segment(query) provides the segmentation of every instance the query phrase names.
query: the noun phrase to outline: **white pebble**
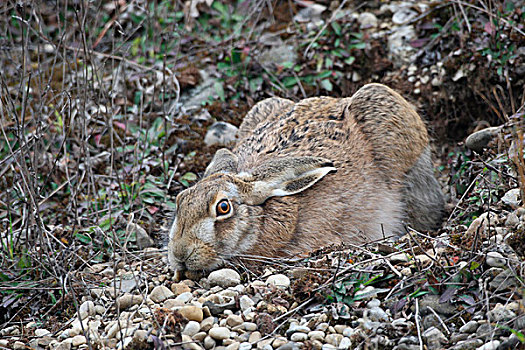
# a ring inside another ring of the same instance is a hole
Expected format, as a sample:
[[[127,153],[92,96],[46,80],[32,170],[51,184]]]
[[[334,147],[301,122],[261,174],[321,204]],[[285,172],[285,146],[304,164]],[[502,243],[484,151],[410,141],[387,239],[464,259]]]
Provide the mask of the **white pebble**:
[[[486,261],[487,265],[491,266],[492,267],[502,267],[506,265],[506,260],[503,255],[497,252],[488,252],[487,255]]]
[[[216,327],[211,329],[210,329],[208,333],[211,337],[217,340],[221,340],[230,338],[230,335],[231,333],[229,329],[225,327]]]
[[[308,339],[308,335],[306,333],[296,332],[298,333],[293,333],[290,338],[293,341],[297,342],[304,341]]]
[[[194,321],[189,321],[185,327],[182,333],[191,337],[192,337],[200,331],[200,325],[198,322]]]
[[[498,340],[494,340],[485,344],[480,347],[479,347],[475,350],[496,350],[500,344],[500,341]]]
[[[267,280],[266,279],[266,284],[273,285],[277,287],[282,288],[284,289],[289,287],[290,285],[290,279],[286,276],[282,274],[278,274],[270,276],[269,276]]]
[[[78,346],[84,344],[86,344],[86,337],[82,335],[77,335],[73,337],[72,340],[71,344],[74,346]]]
[[[216,285],[225,288],[233,286],[240,284],[240,276],[235,270],[229,269],[222,269],[220,270],[216,270],[209,274],[208,279],[211,285],[215,286]]]

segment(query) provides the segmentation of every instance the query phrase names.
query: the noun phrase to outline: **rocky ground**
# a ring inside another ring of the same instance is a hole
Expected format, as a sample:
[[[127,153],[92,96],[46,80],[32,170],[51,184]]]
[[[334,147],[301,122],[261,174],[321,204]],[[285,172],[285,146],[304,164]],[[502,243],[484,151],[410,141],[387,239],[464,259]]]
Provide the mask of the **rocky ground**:
[[[513,231],[523,232],[525,225],[525,209],[519,208],[506,215],[484,214],[474,221],[463,234],[466,238],[478,240],[476,249],[468,250],[456,244],[451,236],[446,234],[434,238],[412,231],[394,246],[378,244],[357,248],[340,247],[318,251],[303,259],[287,260],[273,260],[250,269],[240,264],[215,271],[199,281],[174,281],[164,250],[150,247],[139,254],[115,256],[114,262],[91,265],[82,271],[86,294],[78,297],[76,315],[64,324],[50,324],[50,328],[44,328],[34,322],[6,327],[0,331],[1,347],[17,349],[38,348],[62,349],[164,349],[168,348],[245,350],[250,349],[367,349],[371,348],[404,349],[512,349],[522,346],[525,323],[523,291],[523,260],[509,244]],[[507,193],[504,205],[516,206],[516,193]],[[523,253],[523,235],[517,244]]]
[[[502,6],[501,28],[482,22],[490,11],[470,2],[368,2],[362,5],[319,1],[275,9],[276,23],[262,25],[263,34],[253,43],[239,39],[245,71],[232,73],[233,53],[199,52],[209,44],[198,35],[183,38],[173,75],[166,75],[161,61],[140,61],[133,54],[119,66],[104,71],[83,90],[78,87],[96,75],[95,63],[84,70],[77,60],[59,64],[60,77],[41,69],[46,79],[45,91],[29,83],[27,87],[41,93],[44,119],[28,126],[28,149],[43,139],[43,146],[26,158],[37,158],[35,173],[48,175],[34,187],[41,190],[54,183],[36,208],[43,220],[44,243],[32,245],[24,227],[34,225],[38,218],[26,219],[30,209],[12,219],[0,213],[6,232],[13,232],[22,248],[6,249],[13,239],[1,235],[0,308],[0,349],[254,349],[415,349],[495,350],[525,348],[525,212],[519,186],[519,132],[519,87],[523,86],[525,51],[521,10]],[[273,94],[296,100],[309,95],[348,95],[371,80],[390,84],[417,106],[438,139],[435,144],[440,179],[447,197],[447,216],[440,231],[425,233],[409,230],[399,241],[325,248],[291,259],[242,259],[197,281],[176,279],[168,264],[163,240],[174,207],[169,203],[180,190],[194,183],[216,148],[235,140],[236,128],[251,104]],[[2,195],[21,192],[24,178],[12,163],[16,156],[12,154],[1,162],[0,201],[21,209],[30,196],[6,200]],[[92,60],[107,69],[109,36],[98,35]],[[146,7],[125,5],[119,18],[120,30],[134,29],[132,19]],[[210,10],[208,2],[198,0],[199,6],[182,13],[196,22]],[[51,92],[59,86],[76,95],[58,112],[59,95]],[[480,53],[471,47],[490,39],[500,52]],[[5,76],[16,76],[18,67],[3,58]],[[15,79],[4,84],[11,95],[25,86]],[[2,112],[0,121],[9,133],[15,126]],[[461,27],[444,17],[451,5]],[[346,53],[335,50],[338,40],[351,42]],[[37,263],[12,258],[27,251]],[[138,183],[142,185],[133,198],[124,192]],[[481,129],[481,133],[463,145],[466,134]],[[90,126],[88,135],[76,124],[80,119]],[[115,206],[114,220],[104,212]],[[55,53],[45,45],[40,55]],[[103,8],[110,15],[116,2]],[[161,102],[159,90],[169,96]],[[482,129],[489,125],[502,125],[496,129]],[[459,41],[459,32],[469,33]],[[125,186],[113,178],[122,177]]]

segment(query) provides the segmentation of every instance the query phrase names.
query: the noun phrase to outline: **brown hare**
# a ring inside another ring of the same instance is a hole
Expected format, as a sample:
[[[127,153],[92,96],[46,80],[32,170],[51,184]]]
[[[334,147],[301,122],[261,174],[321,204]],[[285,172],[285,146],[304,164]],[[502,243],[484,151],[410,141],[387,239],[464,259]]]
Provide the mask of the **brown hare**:
[[[309,98],[296,103],[282,98],[269,98],[255,105],[246,116],[239,130],[239,139],[233,150],[219,149],[200,181],[177,196],[177,211],[169,234],[168,253],[169,261],[176,271],[188,270],[189,274],[214,269],[235,255],[286,256],[307,252],[323,246],[341,242],[360,244],[404,233],[404,222],[417,230],[435,229],[440,224],[444,203],[440,187],[433,174],[427,130],[420,117],[404,98],[388,87],[378,84],[367,84],[349,98]]]

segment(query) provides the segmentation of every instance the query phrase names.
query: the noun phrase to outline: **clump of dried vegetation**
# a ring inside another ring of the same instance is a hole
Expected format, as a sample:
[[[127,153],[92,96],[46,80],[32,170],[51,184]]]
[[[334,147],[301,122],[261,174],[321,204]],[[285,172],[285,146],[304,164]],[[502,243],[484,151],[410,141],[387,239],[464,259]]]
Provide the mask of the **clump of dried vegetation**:
[[[448,72],[464,71],[464,77],[456,80],[447,75],[440,86],[422,85],[418,96],[413,95],[414,86],[406,80],[406,66],[397,67],[388,57],[385,37],[374,38],[349,14],[358,5],[349,1],[340,11],[328,2],[324,17],[327,25],[313,32],[293,18],[301,8],[299,2],[247,1],[214,1],[210,8],[203,3],[193,9],[180,1],[61,1],[53,2],[7,1],[0,5],[0,310],[0,326],[34,317],[40,321],[63,320],[77,312],[75,302],[88,284],[100,282],[81,278],[83,269],[97,262],[127,262],[136,248],[134,233],[125,230],[130,222],[138,223],[161,241],[160,230],[174,208],[173,197],[195,181],[215,150],[202,143],[207,128],[215,119],[238,125],[253,102],[274,95],[295,99],[317,95],[349,96],[363,83],[375,81],[393,85],[424,110],[438,140],[443,174],[451,174],[447,189],[454,207],[444,231],[458,235],[479,215],[491,209],[507,188],[520,185],[523,199],[525,187],[523,145],[525,86],[524,62],[525,38],[524,33],[525,7],[511,1],[452,1],[433,5],[413,21],[419,38],[411,44],[416,48],[419,69],[441,62]],[[367,285],[386,286],[413,299],[423,292],[446,292],[445,283],[453,277],[444,265],[429,269],[421,266],[429,282],[424,288],[421,279],[400,287],[394,271],[363,271],[354,265],[336,273],[328,280],[315,273],[298,278],[293,287],[302,301],[320,297],[348,304],[356,302],[355,292]],[[459,146],[450,146],[478,126],[487,124],[504,124],[507,130],[496,151],[479,157]],[[271,33],[283,40],[296,40],[297,60],[268,68],[258,60],[265,48],[262,33]],[[202,69],[214,72],[213,96],[203,103],[213,118],[193,118],[198,113],[181,109],[183,96],[203,82]],[[472,269],[459,276],[458,286],[468,285],[479,267],[478,255],[471,257]],[[474,251],[480,237],[457,244],[466,251]],[[331,287],[331,295],[320,293],[322,285]],[[378,252],[370,252],[369,259],[383,259]],[[360,81],[351,81],[352,73],[359,72]],[[331,260],[327,257],[327,271],[333,271]],[[466,292],[466,304],[475,298]]]

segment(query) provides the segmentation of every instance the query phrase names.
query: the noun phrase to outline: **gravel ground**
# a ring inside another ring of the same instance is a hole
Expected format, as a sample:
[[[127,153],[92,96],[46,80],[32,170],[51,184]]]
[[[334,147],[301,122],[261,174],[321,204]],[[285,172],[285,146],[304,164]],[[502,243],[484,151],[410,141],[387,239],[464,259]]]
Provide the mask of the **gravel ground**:
[[[176,281],[168,267],[165,251],[150,247],[132,259],[114,264],[97,264],[84,270],[86,280],[98,280],[79,301],[77,315],[59,329],[52,332],[32,322],[21,327],[16,325],[0,330],[1,346],[14,349],[39,348],[62,349],[114,348],[121,349],[149,349],[153,348],[214,349],[350,349],[380,348],[391,349],[509,349],[517,347],[525,327],[523,296],[523,261],[505,241],[513,230],[522,230],[525,223],[525,209],[519,208],[505,216],[483,215],[472,223],[465,233],[466,238],[473,233],[488,238],[480,243],[478,251],[466,252],[452,243],[445,235],[431,239],[413,232],[396,243],[396,250],[382,244],[363,248],[343,248],[320,251],[305,259],[277,260],[251,270],[226,268],[215,271],[197,282],[189,280]]]

